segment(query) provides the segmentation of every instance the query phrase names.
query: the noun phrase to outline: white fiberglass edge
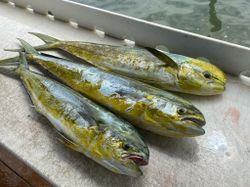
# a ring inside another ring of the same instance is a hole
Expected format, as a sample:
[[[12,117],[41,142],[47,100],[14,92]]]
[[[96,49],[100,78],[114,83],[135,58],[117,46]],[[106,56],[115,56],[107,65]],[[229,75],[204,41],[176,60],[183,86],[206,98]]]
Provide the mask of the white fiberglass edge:
[[[236,75],[245,70],[250,70],[250,48],[245,47],[215,39],[165,26],[153,23],[127,16],[115,13],[101,9],[65,0],[11,0],[11,2],[20,7],[27,8],[27,7],[31,8],[36,12],[42,14],[53,14],[55,18],[68,22],[71,21],[75,22],[80,26],[90,29],[97,29],[102,31],[107,35],[122,39],[128,39],[134,41],[138,45],[153,47],[160,45],[164,45],[172,52],[194,57],[205,57],[228,73]],[[6,0],[0,0],[1,1],[10,2]]]

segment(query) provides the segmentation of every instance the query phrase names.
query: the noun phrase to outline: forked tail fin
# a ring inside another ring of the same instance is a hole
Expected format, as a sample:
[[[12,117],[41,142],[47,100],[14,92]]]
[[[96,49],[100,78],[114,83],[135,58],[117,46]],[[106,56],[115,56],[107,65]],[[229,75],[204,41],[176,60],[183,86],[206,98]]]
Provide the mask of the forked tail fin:
[[[0,64],[0,73],[8,76],[17,76],[18,75],[16,71],[17,69],[17,67],[15,66],[1,66]]]
[[[18,56],[6,59],[0,60],[0,65],[2,66],[15,65],[19,64],[20,59],[20,55]],[[21,39],[17,39],[20,41],[25,52],[29,54],[38,54],[40,53],[36,51],[30,44],[25,41]],[[24,55],[23,53],[22,55]]]
[[[57,42],[61,40],[58,39],[45,34],[33,32],[28,32],[31,34],[36,36],[40,39],[42,40],[47,44]]]
[[[10,64],[2,63],[3,62],[5,62],[11,59],[2,60],[2,61],[0,64],[0,73],[8,75],[15,75],[13,76],[19,75],[21,71],[26,70],[28,69],[28,65],[26,60],[25,55],[23,52],[20,52],[18,57],[10,58],[12,59],[10,60],[17,59],[16,64]],[[18,61],[20,62],[18,66]]]
[[[38,51],[37,52],[35,48],[34,48],[28,43],[24,40],[19,38],[18,39],[21,43],[21,44],[24,49],[26,53],[33,54],[39,54]]]
[[[21,52],[19,53],[20,59],[20,63],[18,69],[24,69],[29,70],[29,68],[25,55],[25,53]]]
[[[44,41],[46,43],[43,45],[41,45],[33,47],[31,48],[38,50],[48,50],[53,48],[55,46],[53,46],[55,42],[59,42],[60,40],[45,34],[38,33],[34,32],[28,32],[31,34],[36,36],[40,39]],[[25,50],[22,48],[18,48],[20,49],[3,49],[6,51],[18,52],[22,52]],[[30,44],[29,46],[31,46]],[[26,43],[27,45],[27,42]]]
[[[19,56],[14,57],[1,60],[0,61],[0,66],[16,65],[19,63]]]

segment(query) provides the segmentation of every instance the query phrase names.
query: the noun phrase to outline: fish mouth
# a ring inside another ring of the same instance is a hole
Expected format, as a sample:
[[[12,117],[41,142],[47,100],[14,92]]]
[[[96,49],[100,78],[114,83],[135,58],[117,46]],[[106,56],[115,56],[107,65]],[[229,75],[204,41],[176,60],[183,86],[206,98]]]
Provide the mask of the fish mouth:
[[[182,123],[182,128],[186,129],[184,130],[186,131],[182,132],[183,134],[184,132],[185,136],[189,137],[200,136],[205,134],[205,130],[202,127],[206,124],[205,119],[196,118],[190,117],[187,117],[182,119],[182,120],[184,123],[183,125]]]
[[[216,83],[212,83],[211,86],[214,91],[225,91],[226,87],[226,83],[224,82],[220,82],[222,81]]]
[[[148,162],[143,156],[135,154],[130,154],[122,157],[124,158],[122,159],[126,159],[127,160],[128,159],[132,161],[138,166],[143,166],[148,164]]]
[[[207,122],[203,119],[194,118],[190,117],[186,117],[181,120],[183,121],[190,121],[194,123],[200,127],[203,127],[206,123]]]
[[[226,81],[217,80],[216,82],[208,82],[208,88],[203,92],[207,95],[213,95],[220,94],[226,90]]]

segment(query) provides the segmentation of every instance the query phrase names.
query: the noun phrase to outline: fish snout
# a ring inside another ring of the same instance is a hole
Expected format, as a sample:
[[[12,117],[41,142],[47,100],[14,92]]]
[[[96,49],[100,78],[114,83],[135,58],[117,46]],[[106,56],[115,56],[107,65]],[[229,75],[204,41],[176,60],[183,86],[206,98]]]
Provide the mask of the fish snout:
[[[142,166],[147,165],[149,160],[149,156],[147,154],[139,153],[141,154],[137,153],[132,153],[125,155],[121,158],[126,159],[132,160],[137,166]]]
[[[184,121],[190,121],[197,125],[198,127],[202,127],[205,126],[206,122],[204,117],[203,116],[198,118],[196,117],[186,117],[181,120]]]

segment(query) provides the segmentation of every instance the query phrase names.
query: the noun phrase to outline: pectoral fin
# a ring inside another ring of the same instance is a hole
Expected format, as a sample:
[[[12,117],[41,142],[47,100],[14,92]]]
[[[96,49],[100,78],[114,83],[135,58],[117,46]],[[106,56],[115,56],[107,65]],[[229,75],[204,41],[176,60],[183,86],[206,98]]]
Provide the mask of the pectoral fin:
[[[106,67],[99,65],[95,65],[96,67],[102,70],[107,72],[111,72],[111,68],[110,70],[108,67]]]
[[[80,146],[73,141],[68,138],[63,134],[61,132],[57,131],[60,136],[60,138],[58,138],[59,141],[66,146],[78,152],[80,152]]]
[[[178,68],[178,65],[168,56],[164,53],[156,49],[148,47],[145,48],[149,51],[149,52],[155,56],[163,62],[165,63],[165,66],[169,66],[173,67]]]

